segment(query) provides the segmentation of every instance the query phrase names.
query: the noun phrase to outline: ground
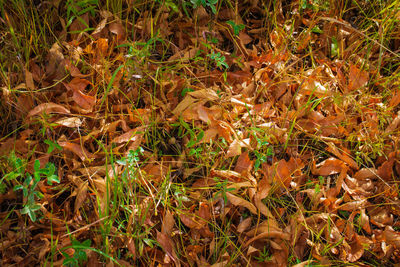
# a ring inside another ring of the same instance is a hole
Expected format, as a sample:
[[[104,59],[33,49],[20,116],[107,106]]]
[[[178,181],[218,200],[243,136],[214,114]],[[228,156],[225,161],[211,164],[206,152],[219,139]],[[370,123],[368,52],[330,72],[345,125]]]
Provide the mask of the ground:
[[[0,4],[1,119],[0,150],[0,266],[309,266],[393,266],[400,263],[399,179],[400,171],[399,135],[400,117],[400,1],[335,1],[301,0],[297,1],[161,0],[154,1],[116,0],[21,1],[13,0]]]

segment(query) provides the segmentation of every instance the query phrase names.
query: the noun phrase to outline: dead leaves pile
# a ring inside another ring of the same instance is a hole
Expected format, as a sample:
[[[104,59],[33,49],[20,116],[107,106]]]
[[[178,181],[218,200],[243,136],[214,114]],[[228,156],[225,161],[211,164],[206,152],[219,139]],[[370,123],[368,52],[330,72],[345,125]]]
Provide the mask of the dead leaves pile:
[[[298,0],[292,3],[290,14],[282,5],[274,28],[264,28],[269,13],[255,0],[253,5],[239,4],[241,18],[223,5],[215,18],[201,6],[194,10],[193,19],[171,14],[167,8],[158,8],[155,20],[150,11],[143,12],[134,25],[102,10],[96,19],[86,14],[80,18],[95,29],[87,34],[84,24],[76,23],[59,33],[60,42],[54,43],[43,63],[32,58],[24,74],[25,83],[16,84],[12,91],[3,86],[1,96],[21,126],[13,137],[2,138],[0,152],[3,157],[14,151],[17,156],[28,160],[29,171],[37,158],[43,167],[49,161],[57,164],[61,187],[40,184],[42,219],[35,223],[29,222],[16,209],[10,214],[8,205],[16,205],[20,199],[13,191],[0,195],[1,247],[2,265],[15,264],[19,266],[52,260],[56,266],[62,263],[61,249],[70,245],[70,235],[79,240],[91,239],[95,248],[101,249],[104,241],[100,229],[107,229],[107,252],[117,260],[108,264],[134,265],[221,266],[229,264],[256,266],[268,263],[280,266],[298,263],[300,267],[312,262],[331,265],[341,262],[399,262],[400,237],[398,217],[400,213],[397,178],[400,173],[398,136],[400,95],[397,82],[381,74],[377,68],[379,44],[372,43],[372,53],[363,48],[363,35],[344,20],[333,19],[335,14],[305,10],[300,16]],[[116,181],[130,170],[127,165],[117,164],[110,159],[127,158],[140,148],[145,148],[133,167],[135,179],[122,184],[128,188],[143,188],[139,190],[115,189]],[[228,70],[200,61],[213,51],[225,56]],[[185,124],[203,135],[198,140],[177,134],[176,126]],[[92,251],[88,253],[88,265],[96,266],[103,259]],[[246,25],[237,37],[227,20]],[[56,143],[63,149],[47,153],[46,139]],[[118,208],[116,200],[124,197],[133,199],[128,206]],[[381,66],[393,55],[383,49]],[[149,43],[158,28],[158,38],[165,40]],[[53,253],[50,241],[58,240]],[[120,224],[106,224],[110,217]],[[332,49],[333,37],[338,44],[336,50]],[[126,196],[114,196],[115,192],[126,192]],[[270,257],[259,260],[265,250]],[[199,148],[200,156],[193,153],[192,148]],[[211,164],[208,152],[214,152]],[[67,30],[81,33],[67,34]],[[167,189],[174,187],[174,195]],[[177,190],[180,185],[187,190]],[[110,209],[121,213],[112,214]]]

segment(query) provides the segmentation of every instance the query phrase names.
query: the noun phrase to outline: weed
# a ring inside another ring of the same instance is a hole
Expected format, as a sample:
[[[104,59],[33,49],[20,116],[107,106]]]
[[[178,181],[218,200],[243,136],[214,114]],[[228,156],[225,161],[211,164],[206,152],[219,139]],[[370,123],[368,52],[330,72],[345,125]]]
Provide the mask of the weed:
[[[219,197],[218,196],[223,198],[225,205],[228,202],[226,193],[235,190],[234,188],[227,188],[228,182],[227,180],[221,180],[220,178],[216,177],[213,178],[216,183],[215,188],[217,189],[215,194],[214,197],[215,198]]]
[[[3,179],[5,179],[8,181],[14,180],[18,182],[18,180],[23,180],[23,182],[14,186],[14,191],[22,190],[24,199],[23,208],[21,211],[21,214],[27,214],[34,223],[37,218],[37,212],[41,206],[37,204],[37,200],[43,198],[43,194],[36,190],[38,184],[43,176],[46,177],[48,185],[52,185],[54,182],[58,183],[60,182],[58,176],[54,173],[56,173],[56,169],[53,163],[47,163],[45,168],[40,168],[40,163],[38,159],[34,163],[34,169],[33,176],[29,173],[25,173],[25,163],[21,159],[16,157],[15,154],[12,154],[9,159],[10,163],[13,167],[13,171],[12,171],[5,175]]]
[[[256,172],[260,169],[261,164],[267,162],[274,154],[273,148],[269,143],[269,139],[268,135],[265,135],[261,138],[256,132],[260,130],[254,127],[254,131],[252,133],[257,143],[256,148],[253,152],[255,156],[254,171]]]
[[[82,0],[78,1],[72,0],[67,0],[66,4],[67,10],[67,22],[66,27],[69,27],[73,22],[76,18],[80,22],[84,24],[86,28],[86,29],[82,31],[88,31],[93,30],[93,28],[90,28],[88,24],[81,18],[82,15],[88,12],[93,16],[95,16],[95,11],[97,7],[98,3],[98,0]],[[70,32],[73,33],[80,33],[81,31],[77,31],[79,32]]]
[[[263,251],[260,251],[260,255],[254,258],[257,260],[257,261],[261,263],[262,262],[266,262],[271,260],[272,259],[272,255],[270,255],[270,253],[266,247],[264,245]]]
[[[226,60],[225,56],[221,55],[221,53],[220,52],[216,53],[213,51],[212,53],[207,55],[211,60],[215,62],[216,66],[222,69],[228,69],[229,67],[225,60]]]
[[[62,252],[62,254],[65,258],[63,262],[64,265],[69,267],[73,267],[80,266],[87,260],[87,255],[85,250],[87,250],[91,245],[91,240],[87,239],[89,240],[86,240],[81,243],[77,240],[72,240],[72,245],[70,247],[74,249],[74,253],[71,257],[68,253],[65,252],[66,248]]]
[[[207,7],[209,7],[214,15],[217,11],[216,6],[217,2],[218,4],[218,0],[190,0],[193,6],[193,8],[196,8],[201,5],[206,8]]]
[[[230,20],[226,22],[228,23],[227,24],[231,25],[235,36],[238,36],[240,31],[242,31],[245,27],[245,25],[241,24],[236,24],[234,21]]]

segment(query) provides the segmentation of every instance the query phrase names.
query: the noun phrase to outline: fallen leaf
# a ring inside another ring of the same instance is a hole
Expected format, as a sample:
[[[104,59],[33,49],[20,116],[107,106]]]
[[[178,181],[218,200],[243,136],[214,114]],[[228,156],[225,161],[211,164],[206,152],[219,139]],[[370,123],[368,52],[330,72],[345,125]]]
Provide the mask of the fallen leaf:
[[[161,232],[166,235],[170,236],[174,225],[175,223],[174,217],[170,211],[168,210],[166,210],[164,218],[162,224]]]
[[[176,265],[176,266],[180,266],[180,262],[178,258],[174,249],[174,244],[170,237],[167,235],[163,233],[156,230],[157,236],[157,241],[163,249],[168,256],[173,260]]]
[[[82,92],[86,87],[87,85],[91,84],[88,80],[79,78],[80,77],[75,77],[74,79],[67,84],[63,83],[67,89],[72,91],[73,93],[72,99],[81,107],[84,109],[89,110],[91,111],[94,106],[96,103],[96,97],[87,95]]]
[[[75,143],[64,141],[59,141],[58,144],[65,149],[70,151],[77,155],[83,162],[86,159],[90,160],[94,159],[94,155],[89,152],[82,146]]]
[[[242,149],[241,141],[240,141],[237,139],[235,139],[230,145],[226,154],[226,156],[227,158],[236,156],[241,154],[241,147]]]
[[[326,176],[335,174],[340,173],[345,166],[344,162],[338,159],[334,158],[330,158],[314,166],[313,165],[312,172],[315,176],[316,175]]]
[[[139,127],[134,129],[133,129],[119,136],[115,137],[112,141],[112,143],[124,143],[132,141],[134,142],[140,138],[144,134],[143,129],[143,127]]]
[[[374,168],[363,168],[354,174],[354,178],[358,180],[365,180],[375,178],[377,175],[377,170]]]
[[[369,73],[358,68],[354,65],[350,65],[348,80],[349,79],[347,90],[348,91],[352,91],[360,89],[365,86],[367,85],[369,78]]]
[[[236,196],[228,192],[224,193],[226,194],[227,198],[231,204],[232,203],[235,206],[241,206],[247,208],[251,213],[256,214],[257,214],[257,210],[255,206],[251,203],[249,201],[245,200],[242,198]]]
[[[237,227],[237,231],[240,233],[243,233],[244,232],[251,227],[252,217],[249,217],[245,219],[241,222],[240,223]]]
[[[62,126],[73,128],[76,128],[81,126],[83,122],[77,117],[70,117],[68,118],[63,118],[56,121],[54,123],[59,125]]]
[[[74,207],[74,210],[75,214],[78,214],[79,210],[82,206],[87,197],[88,182],[84,182],[75,190],[77,191],[76,196]]]
[[[34,108],[27,114],[27,118],[43,113],[47,113],[48,114],[52,113],[69,114],[70,112],[68,109],[61,105],[55,103],[49,102],[51,103],[44,103],[39,105]]]

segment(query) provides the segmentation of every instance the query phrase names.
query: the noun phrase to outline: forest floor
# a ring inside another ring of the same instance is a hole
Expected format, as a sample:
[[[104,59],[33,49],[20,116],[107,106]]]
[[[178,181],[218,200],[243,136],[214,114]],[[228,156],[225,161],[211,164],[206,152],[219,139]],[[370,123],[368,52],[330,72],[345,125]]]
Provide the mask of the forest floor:
[[[400,263],[400,143],[400,1],[299,0],[295,1],[163,0],[149,1],[119,0],[17,1],[0,2],[0,114],[0,266],[364,266],[393,266]]]

